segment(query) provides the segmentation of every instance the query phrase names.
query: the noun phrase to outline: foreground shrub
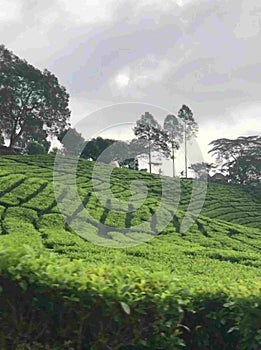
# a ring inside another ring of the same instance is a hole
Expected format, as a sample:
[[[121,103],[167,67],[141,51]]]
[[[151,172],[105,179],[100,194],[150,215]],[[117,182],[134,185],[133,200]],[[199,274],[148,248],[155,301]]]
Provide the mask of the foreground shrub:
[[[132,269],[125,267],[86,267],[83,262],[57,258],[51,255],[41,255],[28,248],[27,252],[22,249],[2,251],[0,255],[1,276],[0,280],[1,290],[0,312],[2,316],[0,320],[1,330],[1,349],[16,348],[18,343],[34,341],[55,346],[56,343],[62,346],[69,342],[73,349],[119,349],[123,347],[136,345],[144,348],[173,349],[173,345],[178,347],[181,341],[178,337],[177,325],[181,320],[182,316],[181,299],[173,297],[174,289],[163,276],[160,281],[157,275],[150,274],[136,268]]]
[[[260,308],[261,302],[261,298],[256,295],[250,295],[243,297],[245,293],[239,290],[234,297],[232,291],[228,293],[209,294],[210,293],[195,294],[192,302],[193,306],[193,310],[186,310],[182,322],[187,327],[183,333],[183,338],[188,349],[199,350],[219,349],[226,350],[256,350],[260,349],[261,341],[261,334],[260,330],[261,318],[261,312]]]
[[[204,290],[185,291],[180,287],[178,282],[163,274],[150,273],[136,267],[95,266],[79,260],[72,261],[36,251],[29,247],[17,249],[10,247],[0,252],[0,286],[1,290],[0,307],[0,348],[4,350],[12,349],[23,350],[60,349],[71,350],[90,349],[94,350],[141,349],[170,350],[182,348],[193,349],[239,349],[254,350],[259,348],[258,327],[260,319],[259,299],[256,292],[251,293],[245,289],[235,291],[223,288],[221,292]]]

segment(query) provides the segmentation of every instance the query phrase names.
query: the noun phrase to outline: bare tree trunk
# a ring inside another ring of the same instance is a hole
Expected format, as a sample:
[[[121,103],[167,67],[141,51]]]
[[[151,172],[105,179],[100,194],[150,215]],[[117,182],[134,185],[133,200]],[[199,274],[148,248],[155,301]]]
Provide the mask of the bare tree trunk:
[[[16,130],[17,125],[15,128],[15,131],[11,134],[10,138],[9,147],[11,150],[15,144],[15,142],[19,139],[23,132],[23,128],[22,126],[20,130],[17,135],[15,132]]]
[[[186,124],[186,120],[185,122],[185,178],[187,178],[187,139]]]
[[[175,157],[174,148],[174,144],[172,141],[172,161],[173,165],[172,163],[173,167],[173,179],[175,176]]]
[[[151,168],[151,145],[149,140],[149,170],[150,174],[152,169]]]
[[[11,134],[10,137],[9,147],[10,149],[13,148],[14,143],[16,135],[17,123],[17,119],[15,119],[14,124],[12,128]]]
[[[15,141],[15,133],[12,133],[10,137],[10,138],[9,146],[8,146],[11,150],[13,148]]]
[[[7,146],[11,149],[13,146],[13,140],[12,135],[11,135],[9,143],[9,146]]]

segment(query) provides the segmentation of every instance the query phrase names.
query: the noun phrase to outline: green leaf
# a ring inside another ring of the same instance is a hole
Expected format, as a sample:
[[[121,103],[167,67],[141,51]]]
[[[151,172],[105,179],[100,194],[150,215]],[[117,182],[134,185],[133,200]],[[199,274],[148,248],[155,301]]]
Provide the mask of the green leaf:
[[[130,309],[129,305],[124,302],[120,302],[120,304],[123,310],[126,314],[130,315],[131,310]]]
[[[19,286],[25,291],[26,291],[28,286],[26,281],[24,280],[23,280],[19,282]]]

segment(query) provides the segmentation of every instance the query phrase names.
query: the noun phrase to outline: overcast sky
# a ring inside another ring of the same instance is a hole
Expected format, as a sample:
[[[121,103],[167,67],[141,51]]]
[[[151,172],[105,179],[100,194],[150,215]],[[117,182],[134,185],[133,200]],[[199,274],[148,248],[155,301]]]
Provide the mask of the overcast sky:
[[[149,104],[159,106],[154,111],[156,119],[163,120],[165,110],[176,114],[183,104],[187,104],[192,110],[200,128],[198,143],[206,160],[211,159],[207,157],[208,144],[211,140],[222,137],[234,138],[238,136],[260,133],[261,100],[261,46],[261,0],[255,0],[73,0],[0,0],[0,42],[19,56],[41,69],[46,68],[53,72],[67,89],[71,97],[72,123],[75,124],[83,118],[96,110],[119,103],[132,102],[140,103],[140,109],[134,104],[126,105],[128,112],[124,113],[116,113],[117,107],[105,108],[99,124],[95,113],[89,117],[88,122],[95,131],[120,123],[134,122],[140,115],[135,114],[147,106],[147,111],[151,111]],[[111,135],[117,137],[118,133],[117,128],[111,127]]]

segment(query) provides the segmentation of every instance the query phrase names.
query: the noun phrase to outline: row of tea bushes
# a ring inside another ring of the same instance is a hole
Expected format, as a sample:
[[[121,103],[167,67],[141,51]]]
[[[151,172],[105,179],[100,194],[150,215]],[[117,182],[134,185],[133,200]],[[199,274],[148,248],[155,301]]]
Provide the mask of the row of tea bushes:
[[[261,335],[258,328],[261,323],[260,296],[260,286],[257,281],[246,285],[244,280],[234,286],[214,285],[209,284],[188,289],[169,274],[150,272],[137,267],[87,264],[80,260],[70,260],[26,246],[14,249],[13,244],[5,244],[1,244],[0,259],[0,289],[1,293],[0,304],[0,348],[4,350],[13,349],[64,349],[73,350],[146,349],[171,350],[175,349],[212,350],[258,350],[261,343]]]

